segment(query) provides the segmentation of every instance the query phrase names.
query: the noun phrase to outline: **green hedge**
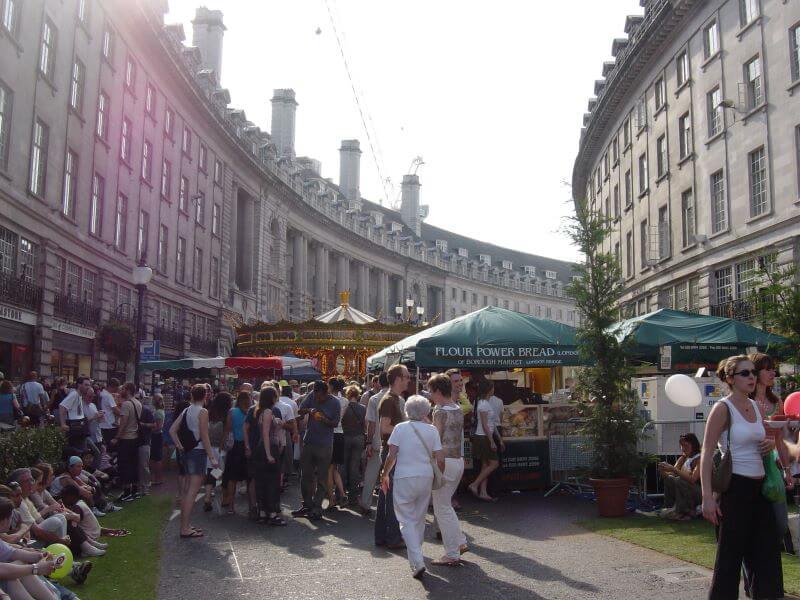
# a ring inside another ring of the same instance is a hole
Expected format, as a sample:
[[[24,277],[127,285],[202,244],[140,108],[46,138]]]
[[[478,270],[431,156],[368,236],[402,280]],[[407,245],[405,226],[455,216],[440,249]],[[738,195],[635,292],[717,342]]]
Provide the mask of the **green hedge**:
[[[11,432],[0,434],[0,482],[4,482],[11,471],[16,468],[29,467],[43,460],[52,463],[60,461],[65,443],[64,435],[59,428],[51,426],[43,428],[24,428]]]

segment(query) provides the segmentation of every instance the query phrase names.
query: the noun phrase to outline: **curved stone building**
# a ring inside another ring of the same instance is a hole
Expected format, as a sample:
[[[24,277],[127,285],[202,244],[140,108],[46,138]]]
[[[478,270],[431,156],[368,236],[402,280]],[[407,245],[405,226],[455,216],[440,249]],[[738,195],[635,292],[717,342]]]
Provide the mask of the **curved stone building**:
[[[751,299],[759,265],[797,263],[800,212],[800,2],[781,0],[641,0],[645,15],[628,17],[625,24],[626,37],[612,41],[613,61],[604,63],[586,114],[573,175],[574,199],[613,219],[613,232],[607,240],[607,249],[617,253],[626,283],[622,309],[627,316],[665,307],[758,321]]]
[[[230,104],[230,92],[219,85],[225,29],[222,12],[199,8],[192,24],[194,47],[187,44],[182,26],[164,24],[166,1],[154,0],[3,0],[0,28],[0,369],[15,379],[32,366],[45,375],[90,374],[103,380],[112,373],[131,374],[131,362],[122,362],[96,334],[106,321],[136,323],[137,294],[132,279],[134,266],[143,258],[156,271],[147,289],[144,338],[160,341],[162,358],[230,353],[235,325],[255,321],[302,320],[336,305],[339,291],[351,290],[351,304],[384,320],[439,321],[493,304],[572,324],[576,320],[572,302],[563,291],[572,276],[572,264],[488,245],[426,224],[427,207],[420,204],[420,182],[416,175],[404,176],[400,212],[363,199],[359,192],[359,141],[342,141],[339,186],[321,177],[317,160],[295,156],[294,134],[297,99],[290,88],[273,92],[271,132],[263,131]]]

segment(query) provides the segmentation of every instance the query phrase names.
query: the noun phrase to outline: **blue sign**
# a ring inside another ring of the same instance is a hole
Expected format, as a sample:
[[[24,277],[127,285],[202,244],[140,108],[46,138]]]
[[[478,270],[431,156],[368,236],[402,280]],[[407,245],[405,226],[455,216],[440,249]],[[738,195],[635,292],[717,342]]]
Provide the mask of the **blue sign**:
[[[142,342],[141,340],[139,350],[141,362],[160,360],[160,340],[147,340]]]

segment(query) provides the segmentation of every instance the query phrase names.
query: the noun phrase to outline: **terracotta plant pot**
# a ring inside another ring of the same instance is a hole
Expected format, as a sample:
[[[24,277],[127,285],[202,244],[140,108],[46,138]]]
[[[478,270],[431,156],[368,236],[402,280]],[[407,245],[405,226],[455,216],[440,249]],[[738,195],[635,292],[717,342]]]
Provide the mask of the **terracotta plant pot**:
[[[629,494],[629,490],[631,482],[629,478],[617,478],[613,479],[590,479],[589,482],[594,487],[598,508],[599,517],[618,517],[627,516],[626,505]]]

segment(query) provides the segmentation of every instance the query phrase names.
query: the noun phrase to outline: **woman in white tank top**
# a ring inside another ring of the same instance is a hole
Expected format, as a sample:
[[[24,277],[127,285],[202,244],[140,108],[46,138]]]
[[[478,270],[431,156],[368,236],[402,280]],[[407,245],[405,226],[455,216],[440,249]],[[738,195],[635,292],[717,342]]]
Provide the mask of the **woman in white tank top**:
[[[705,429],[701,462],[702,507],[704,517],[718,526],[718,546],[713,578],[709,595],[710,600],[737,598],[743,561],[748,557],[748,568],[753,574],[751,594],[756,598],[783,598],[782,573],[775,518],[771,503],[761,493],[764,476],[763,456],[771,452],[775,441],[767,437],[758,407],[748,396],[753,392],[756,382],[755,366],[745,355],[731,357],[719,363],[717,374],[730,388],[731,394],[715,405],[710,414]],[[732,475],[729,488],[718,496],[712,489],[713,453],[718,445],[725,452],[730,451],[732,459]]]

